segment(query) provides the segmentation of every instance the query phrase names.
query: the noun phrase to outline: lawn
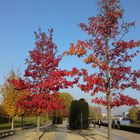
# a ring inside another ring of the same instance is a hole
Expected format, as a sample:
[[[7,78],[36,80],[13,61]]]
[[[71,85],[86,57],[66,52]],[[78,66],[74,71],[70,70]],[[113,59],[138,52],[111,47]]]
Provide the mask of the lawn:
[[[24,127],[26,125],[36,125],[37,123],[37,117],[36,116],[34,117],[24,117],[23,122]],[[11,127],[11,123],[0,123],[0,131],[3,130],[12,128]],[[22,121],[21,117],[15,117],[14,122],[15,122],[14,125],[16,127],[21,127],[21,123]],[[43,119],[45,118],[41,116],[41,123],[45,122],[46,120],[47,119]]]

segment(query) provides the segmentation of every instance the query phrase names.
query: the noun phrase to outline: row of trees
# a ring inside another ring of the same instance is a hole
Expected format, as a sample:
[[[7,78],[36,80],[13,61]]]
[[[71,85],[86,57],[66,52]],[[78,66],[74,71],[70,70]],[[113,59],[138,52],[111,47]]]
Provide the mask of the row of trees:
[[[64,100],[61,98],[59,98],[59,90],[62,89],[71,87],[78,82],[78,78],[74,78],[72,81],[68,80],[67,76],[68,77],[74,77],[75,70],[74,72],[73,68],[71,71],[63,70],[62,70],[58,67],[60,62],[62,58],[62,56],[57,56],[57,47],[53,42],[53,29],[49,30],[48,29],[49,33],[48,35],[40,30],[39,28],[38,34],[36,31],[35,34],[36,41],[35,44],[35,48],[31,51],[29,51],[29,58],[26,59],[27,68],[25,70],[24,77],[18,76],[11,78],[7,79],[8,84],[11,84],[12,88],[16,91],[13,94],[11,91],[11,95],[10,99],[12,100],[12,96],[17,92],[19,93],[18,100],[16,103],[17,107],[19,107],[22,112],[28,114],[28,112],[32,113],[38,116],[38,120],[37,125],[38,131],[39,133],[40,119],[40,115],[43,113],[49,112],[53,112],[57,110],[63,110],[65,107],[62,102]],[[16,114],[12,114],[13,117]]]
[[[98,120],[101,119],[101,108],[92,106],[88,107],[88,103],[83,99],[78,100],[80,101],[74,100],[74,99],[71,94],[63,92],[60,92],[58,96],[58,98],[63,99],[62,101],[62,105],[65,107],[62,109],[60,109],[45,113],[46,115],[44,116],[51,118],[52,118],[53,123],[62,123],[62,121],[63,117],[68,118],[70,117],[70,128],[74,129],[78,129],[81,128],[81,113],[83,114],[82,117],[82,128],[87,128],[88,126],[88,119],[90,117],[92,119]],[[17,78],[19,74],[16,75],[14,71],[12,69],[7,78],[6,78],[4,83],[3,86],[1,86],[0,92],[2,96],[3,99],[0,108],[1,115],[2,115],[9,119],[10,121],[12,118],[12,129],[14,129],[14,119],[17,115],[18,116],[22,117],[22,121],[25,116],[33,116],[37,114],[32,111],[28,111],[24,110],[17,105],[21,95],[20,91],[15,89],[12,84],[7,81],[7,79],[11,80],[12,79],[16,79],[16,76]],[[73,128],[73,124],[76,120],[77,123],[78,121],[78,125],[74,123],[75,127],[76,128]],[[23,127],[23,121],[22,123],[22,129]],[[71,121],[74,119],[75,121]],[[77,119],[77,120],[75,119],[76,117]],[[75,109],[76,111],[73,110]],[[76,104],[76,108],[75,106]]]
[[[17,90],[9,81],[10,80],[16,79],[19,75],[17,73],[17,76],[13,70],[12,69],[8,76],[5,80],[4,84],[1,86],[0,91],[0,92],[2,96],[2,102],[0,106],[0,115],[2,119],[1,119],[3,122],[8,120],[12,120],[12,129],[14,129],[14,119],[17,115],[18,116],[22,117],[22,128],[23,126],[23,119],[26,115],[26,117],[31,116],[35,116],[37,115],[36,112],[35,112],[31,110],[25,110],[18,105],[18,104],[23,93],[21,93],[21,90]],[[52,111],[44,112],[45,116],[50,118],[62,116],[60,117],[68,117],[69,115],[69,108],[71,103],[73,99],[72,95],[68,93],[62,92],[60,94],[59,92],[58,98],[62,100],[61,103],[63,106],[63,108],[61,109],[56,110]],[[24,93],[24,95],[28,95],[28,93]],[[7,80],[8,78],[8,82]]]

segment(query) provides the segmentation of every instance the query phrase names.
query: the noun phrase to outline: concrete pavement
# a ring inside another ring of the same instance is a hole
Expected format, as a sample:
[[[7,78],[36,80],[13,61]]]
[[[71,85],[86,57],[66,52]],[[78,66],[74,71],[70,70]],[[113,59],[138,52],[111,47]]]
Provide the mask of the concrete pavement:
[[[36,128],[32,129],[31,129],[20,131],[18,131],[15,135],[3,138],[1,139],[4,140],[107,140],[107,128],[105,127],[97,128],[99,127],[93,128],[91,125],[91,128],[87,130],[68,130],[66,126],[68,125],[65,122],[63,125],[49,126],[51,127],[45,126],[40,129],[39,135],[36,130]],[[112,131],[113,135],[113,140],[140,140],[140,134],[137,134],[125,131],[119,130],[114,130]]]

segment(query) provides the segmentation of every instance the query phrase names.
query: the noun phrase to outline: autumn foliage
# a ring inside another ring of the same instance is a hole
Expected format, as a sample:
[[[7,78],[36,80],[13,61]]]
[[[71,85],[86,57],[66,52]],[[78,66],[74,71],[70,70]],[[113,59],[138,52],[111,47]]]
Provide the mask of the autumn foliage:
[[[104,93],[106,97],[100,97],[102,98],[97,97],[92,99],[92,102],[106,106],[108,105],[112,107],[118,107],[122,105],[134,105],[139,104],[137,100],[131,97],[124,95],[123,91],[130,88],[140,91],[140,84],[137,82],[140,77],[140,70],[134,70],[130,64],[133,58],[137,56],[139,53],[140,40],[136,41],[132,40],[128,41],[123,41],[123,37],[127,34],[131,27],[135,26],[135,23],[133,22],[128,23],[123,21],[123,11],[120,5],[120,0],[99,0],[98,3],[100,7],[100,13],[95,17],[89,17],[88,21],[90,22],[87,25],[83,23],[79,24],[80,28],[89,35],[90,39],[85,41],[78,40],[76,44],[71,43],[70,50],[63,54],[70,55],[75,55],[79,57],[83,57],[83,61],[87,64],[89,64],[98,71],[94,73],[89,74],[85,68],[80,71],[81,75],[79,76],[83,77],[84,84],[78,84],[79,88],[83,91],[91,94],[91,96],[95,95],[98,93]]]
[[[77,73],[78,77],[83,77],[83,82],[78,84],[79,88],[83,91],[91,94],[91,96],[96,95],[98,96],[92,99],[92,102],[106,106],[107,110],[108,122],[108,140],[112,140],[111,125],[111,108],[120,106],[125,105],[134,105],[139,104],[137,100],[131,97],[127,96],[122,92],[129,88],[131,88],[140,91],[140,84],[137,82],[140,77],[140,70],[136,70],[131,67],[131,63],[132,59],[138,55],[139,53],[140,40],[136,41],[133,40],[127,41],[124,40],[124,36],[127,34],[131,27],[135,26],[135,22],[125,22],[123,19],[123,10],[121,6],[119,0],[98,0],[98,4],[100,8],[99,13],[96,17],[88,17],[89,24],[80,23],[79,25],[81,29],[89,35],[88,40],[84,41],[78,40],[76,44],[71,43],[70,50],[64,53],[66,55],[75,55],[79,57],[83,57],[83,63],[90,64],[95,71],[94,73],[88,73],[86,69],[82,69],[80,73]],[[98,93],[103,93],[105,97],[99,97]]]
[[[60,92],[59,94],[59,98],[62,99],[62,105],[64,106],[63,110],[58,111],[61,112],[62,117],[67,117],[68,119],[69,115],[70,107],[71,103],[74,99],[72,95],[70,93],[64,92]]]
[[[57,56],[57,47],[53,42],[52,36],[53,32],[53,29],[49,30],[49,35],[47,35],[39,29],[39,33],[35,32],[35,39],[36,37],[35,48],[31,51],[29,51],[29,56],[26,60],[27,67],[25,71],[24,79],[19,78],[19,79],[11,81],[11,82],[17,90],[22,90],[24,93],[25,89],[28,93],[28,95],[23,95],[19,101],[17,105],[27,110],[31,110],[35,113],[40,113],[45,112],[49,110],[63,109],[64,107],[61,103],[62,99],[58,97],[58,91],[61,89],[67,88],[72,86],[78,82],[78,78],[76,78],[72,81],[67,81],[67,76],[72,77],[74,76],[74,69],[71,71],[62,70],[58,67],[60,62],[62,58],[61,56]]]
[[[3,114],[5,114],[10,117],[14,117],[22,114],[25,112],[19,107],[17,107],[17,103],[20,98],[21,94],[21,91],[17,91],[13,86],[12,84],[7,81],[7,79],[12,80],[16,80],[17,76],[14,72],[12,69],[9,75],[5,81],[3,85],[0,90],[1,93],[3,98],[2,103],[3,112],[6,112]]]

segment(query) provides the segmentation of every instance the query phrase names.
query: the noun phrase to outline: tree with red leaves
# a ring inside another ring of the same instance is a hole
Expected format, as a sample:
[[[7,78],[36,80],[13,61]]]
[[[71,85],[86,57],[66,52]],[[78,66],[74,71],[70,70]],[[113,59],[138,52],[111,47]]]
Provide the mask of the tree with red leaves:
[[[71,44],[69,51],[68,51],[63,54],[70,55],[76,55],[79,57],[83,57],[86,64],[91,64],[94,69],[96,69],[95,73],[89,75],[86,69],[81,69],[81,75],[79,75],[83,77],[84,84],[78,84],[79,88],[83,91],[91,94],[92,96],[98,93],[104,93],[105,97],[97,97],[91,100],[94,103],[100,104],[107,107],[108,121],[108,140],[112,140],[111,125],[111,109],[114,107],[118,107],[124,105],[134,105],[139,104],[137,100],[123,94],[123,91],[129,88],[135,89],[136,90],[140,90],[140,84],[137,82],[140,77],[140,70],[134,70],[130,65],[133,58],[138,55],[139,51],[140,41],[136,41],[132,40],[128,41],[124,41],[123,38],[128,32],[130,28],[136,24],[133,22],[129,23],[123,21],[123,11],[120,5],[120,0],[98,0],[98,4],[100,7],[99,14],[95,17],[89,17],[89,24],[87,25],[83,23],[79,25],[83,31],[87,32],[90,38],[85,41],[78,40],[77,44]]]
[[[14,86],[17,90],[21,90],[24,92],[25,90],[27,94],[22,96],[17,105],[26,110],[27,111],[31,111],[38,115],[41,113],[54,110],[63,109],[64,106],[61,103],[62,99],[58,98],[58,93],[59,89],[62,89],[70,87],[77,83],[79,78],[75,78],[73,81],[67,80],[67,76],[72,77],[75,75],[75,68],[71,71],[62,70],[58,68],[59,62],[61,61],[62,57],[60,56],[56,56],[57,52],[57,47],[53,42],[52,36],[53,30],[49,30],[49,34],[48,36],[43,32],[39,28],[39,33],[35,32],[35,39],[36,37],[35,48],[31,51],[29,53],[29,57],[26,61],[27,67],[25,71],[24,80],[20,78],[16,79],[17,80],[10,81]],[[39,128],[38,126],[38,130],[39,132]]]

